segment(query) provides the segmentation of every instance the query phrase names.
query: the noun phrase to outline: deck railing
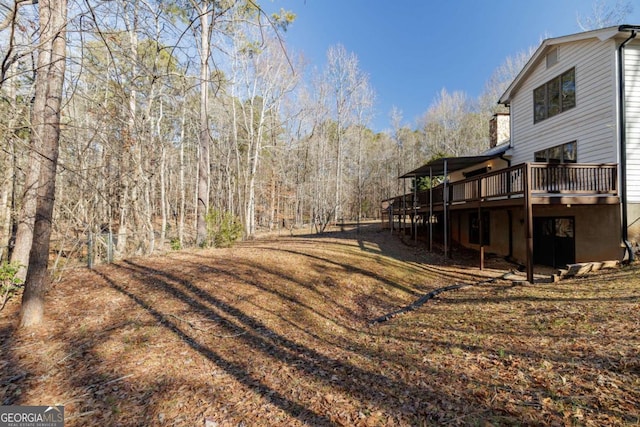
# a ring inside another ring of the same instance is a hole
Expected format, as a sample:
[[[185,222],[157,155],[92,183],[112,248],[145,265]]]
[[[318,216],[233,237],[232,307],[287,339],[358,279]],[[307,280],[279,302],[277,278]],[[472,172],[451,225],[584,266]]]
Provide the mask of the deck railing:
[[[617,194],[617,165],[613,164],[562,164],[548,165],[534,162],[531,166],[531,189],[532,193],[560,193],[583,194]]]
[[[569,194],[578,196],[607,194],[612,195],[617,195],[617,164],[566,164],[527,163],[491,172],[479,176],[447,184],[448,203],[459,204],[478,201],[487,201],[522,197],[528,190],[532,195],[553,197],[559,194]],[[406,211],[428,206],[431,202],[435,207],[444,203],[444,194],[445,185],[441,184],[431,190],[420,191],[415,194],[410,193],[387,200],[385,206],[392,205],[394,210]]]

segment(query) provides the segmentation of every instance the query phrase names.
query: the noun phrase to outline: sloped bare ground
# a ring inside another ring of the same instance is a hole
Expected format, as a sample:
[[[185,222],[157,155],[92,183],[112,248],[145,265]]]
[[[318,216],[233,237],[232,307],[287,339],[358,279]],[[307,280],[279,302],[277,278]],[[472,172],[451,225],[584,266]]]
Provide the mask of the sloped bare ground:
[[[357,234],[353,231],[317,236],[285,236],[242,243],[233,248],[168,253],[164,256],[128,260],[90,270],[72,271],[48,293],[47,327],[34,331],[15,330],[20,302],[15,298],[0,315],[0,397],[3,405],[65,404],[66,425],[138,426],[145,425],[210,426],[381,425],[634,425],[640,422],[640,281],[637,265],[553,284],[515,286],[505,280],[444,293],[415,311],[370,328],[369,320],[408,304],[431,290],[455,283],[475,282],[504,273],[504,265],[495,264],[483,271],[411,248],[372,225]]]

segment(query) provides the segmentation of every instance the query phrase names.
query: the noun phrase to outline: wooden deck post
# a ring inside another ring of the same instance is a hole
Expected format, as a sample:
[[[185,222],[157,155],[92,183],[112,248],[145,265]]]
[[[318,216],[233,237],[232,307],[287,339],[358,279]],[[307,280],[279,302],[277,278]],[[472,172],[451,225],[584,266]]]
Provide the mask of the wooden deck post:
[[[484,231],[484,226],[482,212],[482,202],[483,180],[481,177],[478,181],[478,212],[479,228],[480,260],[480,270],[484,270],[484,263],[485,259],[484,254],[484,241],[483,237]]]
[[[414,179],[413,205],[412,203],[413,224],[414,242],[417,245],[418,238],[417,235],[418,230],[417,215],[418,208],[417,199],[418,182],[418,178],[417,175]]]
[[[534,280],[533,257],[533,216],[531,200],[531,165],[527,162],[524,169],[524,200],[525,232],[526,267],[527,281],[533,284]]]
[[[429,203],[429,251],[432,252],[433,250],[433,193],[433,172],[431,166],[429,170],[430,172],[429,176],[430,178]]]
[[[444,163],[444,181],[443,192],[444,224],[444,253],[445,257],[449,257],[448,236],[449,238],[448,209],[449,196],[448,193],[448,182],[447,178],[448,170],[448,162],[445,158]]]
[[[406,226],[406,215],[407,211],[406,194],[406,179],[404,179],[403,182],[403,193],[402,214],[402,219],[400,227],[401,232],[404,238]]]

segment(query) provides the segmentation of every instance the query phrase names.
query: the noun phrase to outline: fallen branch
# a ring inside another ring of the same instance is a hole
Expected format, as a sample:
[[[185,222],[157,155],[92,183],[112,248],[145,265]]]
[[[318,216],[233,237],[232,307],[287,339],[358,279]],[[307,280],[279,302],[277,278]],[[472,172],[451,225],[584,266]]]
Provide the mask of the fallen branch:
[[[209,331],[204,329],[203,329],[195,325],[191,322],[187,320],[173,314],[167,314],[170,316],[176,319],[185,323],[192,328],[201,332],[203,332],[207,333]]]
[[[102,383],[94,383],[89,385],[84,388],[89,391],[93,389],[104,387],[111,384],[116,383],[131,377],[135,375],[136,374],[132,373],[120,377],[115,379],[110,380]]]
[[[444,292],[450,291],[472,286],[475,286],[492,283],[498,280],[505,279],[508,275],[513,274],[513,272],[509,272],[497,277],[473,283],[465,283],[452,285],[436,289],[424,295],[412,303],[406,306],[372,320],[369,322],[369,326],[385,322],[399,315],[413,311],[425,304],[429,300]]]
[[[4,385],[8,385],[12,383],[20,380],[26,377],[27,375],[27,373],[26,372],[22,372],[22,373],[15,375],[7,379],[0,383],[0,384]]]
[[[236,334],[226,335],[222,335],[209,332],[209,329],[203,329],[195,325],[191,322],[178,316],[171,314],[168,315],[176,319],[185,323],[192,328],[198,331],[210,334],[211,335],[218,338],[233,338],[241,336],[247,333],[246,329],[242,331]]]
[[[120,377],[106,382],[100,385],[105,386],[114,383],[119,382],[130,377],[134,376],[135,374],[132,373],[132,374],[125,375]]]
[[[98,412],[97,410],[91,410],[89,411],[83,412],[78,414],[69,416],[65,416],[65,420],[68,421],[87,416],[92,415]]]

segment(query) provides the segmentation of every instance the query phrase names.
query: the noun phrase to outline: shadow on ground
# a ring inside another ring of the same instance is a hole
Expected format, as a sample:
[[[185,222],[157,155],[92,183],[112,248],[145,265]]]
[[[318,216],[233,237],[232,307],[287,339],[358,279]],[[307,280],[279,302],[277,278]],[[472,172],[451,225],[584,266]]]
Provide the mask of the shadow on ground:
[[[552,286],[513,287],[510,282],[497,282],[441,295],[424,307],[374,328],[367,321],[444,284],[469,282],[501,274],[496,270],[480,271],[470,266],[437,261],[439,257],[408,246],[368,225],[359,231],[347,230],[316,236],[286,236],[243,243],[232,249],[172,253],[165,256],[125,260],[112,265],[72,272],[48,294],[48,326],[36,331],[15,331],[17,302],[12,302],[0,320],[2,358],[1,389],[3,404],[64,404],[68,425],[202,425],[206,419],[217,425],[470,425],[488,422],[494,425],[623,424],[638,422],[640,405],[639,318],[640,297],[637,292],[637,269],[602,275],[593,283],[578,280]]]

